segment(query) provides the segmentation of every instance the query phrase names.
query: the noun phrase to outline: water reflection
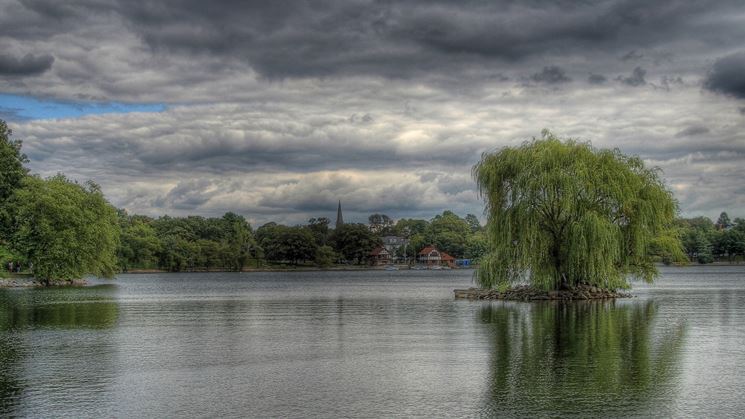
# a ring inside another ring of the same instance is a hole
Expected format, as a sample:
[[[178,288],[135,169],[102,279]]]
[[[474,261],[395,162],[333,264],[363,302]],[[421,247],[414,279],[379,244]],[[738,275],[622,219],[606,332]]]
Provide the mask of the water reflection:
[[[669,416],[673,397],[680,382],[681,350],[685,336],[685,324],[655,324],[656,305],[652,302],[631,301],[627,302],[590,302],[530,304],[510,303],[495,303],[482,307],[478,317],[490,335],[492,349],[488,391],[485,397],[483,414],[487,415],[532,416],[579,414],[594,416],[621,415]]]
[[[77,381],[91,381],[103,376],[103,371],[91,371],[86,366],[87,358],[81,354],[97,356],[97,366],[107,365],[106,347],[108,339],[97,331],[111,328],[118,322],[119,308],[112,295],[113,288],[108,286],[83,289],[63,288],[49,290],[31,289],[0,289],[0,416],[14,416],[24,399],[32,400],[36,397],[45,397],[44,393],[61,395]],[[40,383],[32,387],[27,385],[28,381]]]
[[[21,393],[23,387],[19,379],[19,374],[18,369],[20,361],[24,355],[21,351],[17,341],[20,337],[15,334],[3,334],[0,340],[0,416],[4,417],[12,411],[12,407],[18,399]]]
[[[84,290],[72,288],[63,288],[51,290],[0,290],[0,331],[34,328],[75,329],[84,328],[110,328],[116,323],[118,316],[118,305],[108,291],[112,290],[113,286],[99,286]]]

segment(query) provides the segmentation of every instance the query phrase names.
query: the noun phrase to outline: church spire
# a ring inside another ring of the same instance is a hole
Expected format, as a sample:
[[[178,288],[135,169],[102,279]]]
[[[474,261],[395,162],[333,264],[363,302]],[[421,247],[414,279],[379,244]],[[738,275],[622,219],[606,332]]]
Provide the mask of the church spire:
[[[342,214],[341,203],[339,199],[339,201],[337,213],[336,225],[336,229],[339,229],[344,223]]]

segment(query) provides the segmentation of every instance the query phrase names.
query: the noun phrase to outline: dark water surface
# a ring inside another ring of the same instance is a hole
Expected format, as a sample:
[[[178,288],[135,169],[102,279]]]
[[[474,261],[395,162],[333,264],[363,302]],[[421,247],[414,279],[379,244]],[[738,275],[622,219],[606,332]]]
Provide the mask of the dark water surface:
[[[537,303],[454,301],[451,289],[472,286],[471,271],[438,271],[121,275],[117,280],[82,289],[0,289],[0,416],[139,417],[385,417],[402,416],[445,417],[462,416],[709,417],[740,416],[745,408],[745,267],[665,268],[656,285],[635,284],[635,298],[613,302]]]

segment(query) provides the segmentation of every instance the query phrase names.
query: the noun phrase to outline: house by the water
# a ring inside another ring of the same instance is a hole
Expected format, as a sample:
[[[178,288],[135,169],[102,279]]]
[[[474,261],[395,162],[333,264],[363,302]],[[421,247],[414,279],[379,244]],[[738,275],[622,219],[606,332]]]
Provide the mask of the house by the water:
[[[446,266],[451,268],[455,268],[455,258],[443,251],[438,250],[434,245],[430,245],[419,251],[417,259],[418,263],[425,265],[429,268],[436,266]]]

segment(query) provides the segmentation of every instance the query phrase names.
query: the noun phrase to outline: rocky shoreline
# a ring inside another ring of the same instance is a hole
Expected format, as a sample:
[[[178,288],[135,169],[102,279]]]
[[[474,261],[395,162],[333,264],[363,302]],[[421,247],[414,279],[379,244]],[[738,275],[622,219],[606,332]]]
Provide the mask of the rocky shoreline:
[[[493,289],[470,288],[466,289],[454,289],[455,299],[482,300],[501,300],[524,301],[558,300],[560,301],[583,300],[624,298],[632,297],[630,293],[625,293],[615,290],[608,290],[584,284],[582,284],[571,289],[561,290],[546,291],[527,286],[520,286],[508,289],[503,292]]]

